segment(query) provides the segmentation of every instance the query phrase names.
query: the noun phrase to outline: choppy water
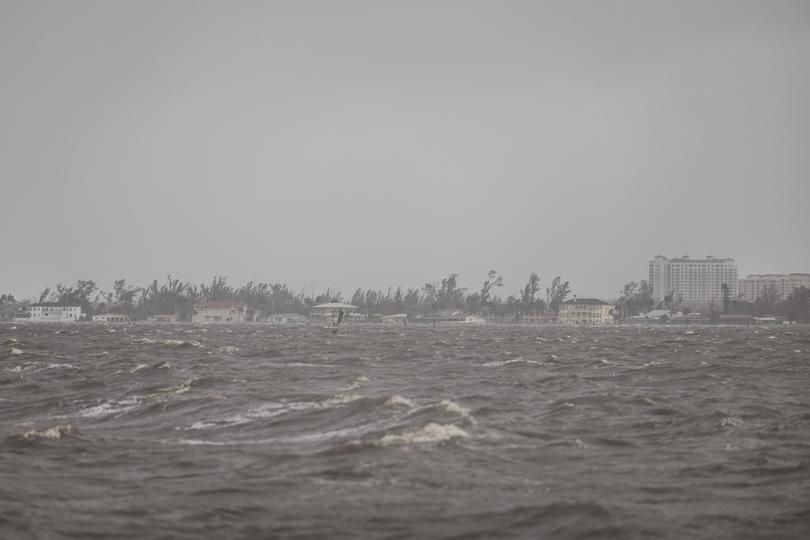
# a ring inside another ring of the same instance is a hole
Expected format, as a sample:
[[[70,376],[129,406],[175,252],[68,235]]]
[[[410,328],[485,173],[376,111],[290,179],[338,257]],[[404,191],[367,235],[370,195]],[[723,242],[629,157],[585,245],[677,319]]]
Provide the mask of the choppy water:
[[[0,325],[0,537],[7,538],[440,538],[810,538],[810,331],[807,327],[741,328],[590,328],[468,327],[426,328],[346,327],[335,337],[321,327],[195,327],[179,325],[120,327],[78,325]]]

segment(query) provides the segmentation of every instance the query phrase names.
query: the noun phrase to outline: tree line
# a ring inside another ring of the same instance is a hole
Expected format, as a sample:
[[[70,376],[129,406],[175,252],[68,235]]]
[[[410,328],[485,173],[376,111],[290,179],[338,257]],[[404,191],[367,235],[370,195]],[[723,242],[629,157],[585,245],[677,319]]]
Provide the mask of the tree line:
[[[458,274],[454,273],[418,288],[391,287],[385,290],[357,288],[349,298],[331,288],[318,293],[295,292],[285,284],[252,281],[240,286],[229,285],[225,276],[215,276],[210,283],[184,282],[169,275],[163,283],[156,279],[144,287],[128,285],[125,279],[114,280],[112,290],[101,290],[94,280],[78,280],[75,286],[58,284],[41,292],[37,301],[79,305],[87,316],[111,312],[124,314],[134,319],[144,319],[161,314],[176,314],[180,320],[190,320],[194,304],[204,301],[225,300],[242,301],[254,310],[257,317],[280,313],[306,315],[313,305],[328,302],[347,302],[359,307],[362,313],[388,315],[406,312],[411,318],[448,310],[482,315],[486,318],[496,318],[520,321],[558,314],[561,304],[572,296],[571,284],[560,276],[554,277],[543,292],[538,273],[532,272],[518,294],[503,298],[496,293],[503,285],[503,277],[492,269],[482,281],[480,287],[471,289],[458,286]],[[797,288],[782,300],[775,286],[765,287],[754,302],[731,298],[727,285],[723,288],[722,305],[709,307],[709,316],[721,313],[760,316],[771,315],[782,316],[795,321],[810,321],[810,290],[804,287]],[[628,282],[622,289],[616,302],[615,316],[620,320],[656,309],[681,310],[681,300],[673,291],[657,304],[654,300],[652,287],[646,280]],[[0,307],[17,302],[13,294],[0,294]]]
[[[135,319],[144,319],[161,314],[175,314],[181,320],[190,320],[195,304],[205,301],[225,300],[245,302],[260,317],[278,313],[307,314],[313,305],[329,302],[347,302],[359,307],[362,313],[386,315],[405,313],[412,317],[448,310],[518,320],[557,313],[561,304],[571,295],[571,285],[560,276],[554,277],[545,290],[545,296],[541,297],[540,276],[533,271],[519,294],[503,298],[496,293],[503,285],[503,277],[492,269],[483,280],[480,287],[470,289],[459,286],[457,273],[453,273],[437,281],[429,282],[418,288],[391,287],[385,290],[370,288],[358,288],[348,297],[341,292],[327,289],[318,293],[294,292],[287,284],[251,281],[241,286],[230,285],[226,276],[215,276],[210,283],[185,282],[168,275],[165,281],[153,280],[148,286],[132,286],[124,279],[115,280],[111,289],[101,289],[94,280],[78,280],[74,286],[59,283],[54,288],[48,287],[39,294],[38,301],[78,305],[87,316],[106,313],[120,313]],[[0,305],[14,301],[13,295],[3,295]]]

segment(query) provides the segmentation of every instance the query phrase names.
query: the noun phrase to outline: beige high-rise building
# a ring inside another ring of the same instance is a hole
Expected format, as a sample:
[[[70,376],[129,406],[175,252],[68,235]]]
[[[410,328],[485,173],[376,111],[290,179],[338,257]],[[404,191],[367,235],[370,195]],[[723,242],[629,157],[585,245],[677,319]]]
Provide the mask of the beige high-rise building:
[[[731,299],[738,297],[738,285],[737,268],[734,259],[716,258],[710,255],[702,259],[693,259],[687,256],[671,259],[658,255],[649,264],[649,282],[653,289],[653,297],[656,304],[663,301],[667,295],[673,294],[673,299],[684,306],[696,308],[706,308],[713,305],[718,308],[722,306],[723,292],[723,284],[727,285]]]
[[[786,299],[796,288],[803,287],[810,288],[810,273],[791,273],[789,274],[750,274],[745,278],[739,279],[738,289],[740,299],[753,302],[759,297],[763,295],[763,290],[767,287],[774,287],[778,301]]]

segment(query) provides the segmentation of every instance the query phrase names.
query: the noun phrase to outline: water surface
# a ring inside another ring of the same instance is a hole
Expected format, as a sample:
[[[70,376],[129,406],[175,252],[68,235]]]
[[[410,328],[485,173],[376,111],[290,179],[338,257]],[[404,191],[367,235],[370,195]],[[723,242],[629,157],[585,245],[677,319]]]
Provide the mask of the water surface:
[[[451,538],[810,538],[810,333],[808,327],[582,328],[499,326],[412,327],[346,326],[336,337],[320,326],[299,327],[154,325],[110,326],[77,323],[72,325],[0,325],[0,536],[7,538]]]

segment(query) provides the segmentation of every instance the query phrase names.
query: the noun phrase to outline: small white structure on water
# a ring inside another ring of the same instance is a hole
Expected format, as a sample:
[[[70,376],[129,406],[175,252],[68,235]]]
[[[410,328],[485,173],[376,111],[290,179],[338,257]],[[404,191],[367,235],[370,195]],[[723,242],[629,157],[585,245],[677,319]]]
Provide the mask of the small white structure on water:
[[[331,324],[336,323],[340,319],[345,322],[349,320],[349,315],[355,313],[359,310],[359,306],[335,302],[316,305],[311,308],[310,319]]]
[[[113,313],[107,313],[109,314],[94,315],[92,319],[95,322],[120,323],[125,323],[129,322],[129,318],[125,315]]]
[[[194,305],[192,317],[192,322],[198,324],[235,324],[247,322],[248,312],[248,304],[238,301],[206,301]]]
[[[72,322],[79,321],[83,316],[80,306],[64,304],[57,302],[44,302],[31,305],[29,320],[33,322]]]

